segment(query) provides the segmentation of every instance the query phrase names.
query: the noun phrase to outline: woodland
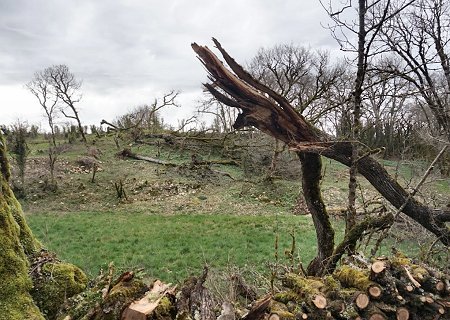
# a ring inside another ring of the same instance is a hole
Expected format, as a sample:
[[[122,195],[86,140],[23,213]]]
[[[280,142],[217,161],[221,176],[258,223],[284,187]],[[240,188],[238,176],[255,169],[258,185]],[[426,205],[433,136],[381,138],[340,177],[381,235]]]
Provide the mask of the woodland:
[[[203,97],[193,115],[175,126],[165,125],[161,110],[180,107],[175,89],[114,119],[103,119],[99,125],[84,125],[79,107],[82,84],[66,65],[54,65],[36,73],[26,86],[44,113],[50,130],[42,133],[37,126],[21,122],[2,127],[0,134],[0,279],[0,319],[218,319],[222,320],[367,319],[450,319],[450,151],[450,3],[438,0],[361,0],[336,7],[333,2],[320,1],[331,20],[327,27],[347,57],[335,60],[329,53],[287,43],[258,50],[251,62],[237,62],[217,39],[212,39],[213,48],[192,42],[191,48],[208,76]],[[99,243],[110,243],[109,247],[96,248]],[[350,9],[357,14],[348,19]]]

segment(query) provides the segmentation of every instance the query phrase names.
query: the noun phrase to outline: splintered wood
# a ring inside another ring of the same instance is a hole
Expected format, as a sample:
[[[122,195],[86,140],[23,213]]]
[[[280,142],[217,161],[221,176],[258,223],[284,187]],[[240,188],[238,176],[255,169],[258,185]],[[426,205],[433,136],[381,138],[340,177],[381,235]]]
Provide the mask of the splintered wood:
[[[159,305],[161,301],[168,293],[173,295],[176,287],[172,286],[169,284],[165,284],[158,280],[156,280],[153,285],[152,289],[146,293],[143,298],[130,304],[125,310],[122,315],[122,320],[146,320],[156,309]]]

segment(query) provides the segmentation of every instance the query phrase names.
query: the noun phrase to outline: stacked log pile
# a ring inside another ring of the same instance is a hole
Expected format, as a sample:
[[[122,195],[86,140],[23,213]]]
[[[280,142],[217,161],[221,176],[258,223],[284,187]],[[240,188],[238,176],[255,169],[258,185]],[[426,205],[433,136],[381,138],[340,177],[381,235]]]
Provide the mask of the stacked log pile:
[[[367,263],[361,259],[355,263],[351,262],[341,266],[331,275],[321,278],[306,277],[290,273],[284,275],[282,280],[285,290],[273,296],[273,300],[269,308],[269,320],[302,319],[367,319],[372,320],[395,319],[401,320],[416,319],[450,319],[450,302],[449,295],[450,287],[449,276],[426,266],[416,264],[400,254],[390,259],[377,259],[371,263]]]

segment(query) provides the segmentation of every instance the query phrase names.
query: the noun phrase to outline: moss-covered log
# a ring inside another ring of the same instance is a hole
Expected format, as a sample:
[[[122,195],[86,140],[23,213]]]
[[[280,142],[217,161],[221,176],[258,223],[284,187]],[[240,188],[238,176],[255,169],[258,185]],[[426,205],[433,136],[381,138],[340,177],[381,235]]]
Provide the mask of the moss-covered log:
[[[53,260],[45,263],[35,269],[31,269],[31,273],[33,282],[33,287],[31,291],[31,295],[39,308],[48,319],[55,319],[58,311],[67,298],[71,297],[79,293],[85,289],[88,281],[86,276],[81,269],[71,264],[61,262],[57,260]]]
[[[102,274],[93,281],[87,289],[67,300],[59,311],[57,318],[59,320],[79,320],[83,319],[98,320],[110,320],[121,319],[123,311],[134,301],[141,298],[149,288],[143,281],[135,278],[133,272],[126,272],[116,278],[112,266],[108,274]]]
[[[352,287],[368,293],[372,297],[376,298],[380,297],[382,293],[381,286],[374,282],[369,279],[369,274],[368,270],[359,270],[346,265],[342,266],[333,273],[333,275],[343,286],[348,287]]]

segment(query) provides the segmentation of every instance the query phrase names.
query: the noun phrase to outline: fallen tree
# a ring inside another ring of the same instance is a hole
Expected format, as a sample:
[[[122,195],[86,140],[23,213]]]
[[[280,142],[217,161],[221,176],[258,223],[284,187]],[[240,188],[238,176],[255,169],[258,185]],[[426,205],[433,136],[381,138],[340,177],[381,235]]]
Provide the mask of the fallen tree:
[[[297,152],[302,165],[302,186],[308,208],[312,216],[316,230],[318,243],[318,254],[308,267],[308,273],[318,275],[332,271],[344,250],[338,246],[336,251],[334,243],[334,231],[329,220],[325,205],[322,200],[319,182],[321,178],[321,155],[335,160],[347,166],[351,166],[353,148],[357,145],[355,141],[337,141],[313,126],[287,102],[285,98],[255,79],[238,64],[223,48],[217,40],[212,39],[231,70],[226,67],[208,47],[193,43],[192,47],[209,73],[210,83],[204,83],[205,88],[219,101],[231,107],[237,108],[241,111],[234,124],[235,129],[252,126],[286,143],[292,150]],[[430,208],[415,199],[371,156],[372,150],[364,150],[362,145],[356,165],[359,172],[393,205],[433,234],[446,246],[450,245],[450,230],[446,224],[449,220],[449,210]],[[383,216],[369,223],[363,221],[353,227],[348,233],[353,235],[346,245],[350,249],[364,232],[371,229],[385,228],[389,225],[380,225],[381,220],[390,220]],[[361,223],[367,224],[365,228],[361,228]],[[355,234],[359,229],[363,232]]]
[[[133,152],[129,149],[124,149],[120,152],[116,154],[123,158],[127,158],[144,161],[152,163],[169,167],[185,168],[189,168],[191,170],[197,169],[201,169],[206,170],[219,175],[226,176],[233,180],[234,179],[229,173],[222,171],[212,169],[211,165],[215,164],[222,165],[237,165],[237,162],[233,160],[204,160],[200,158],[194,154],[191,157],[191,163],[177,163],[154,158],[137,154]]]

